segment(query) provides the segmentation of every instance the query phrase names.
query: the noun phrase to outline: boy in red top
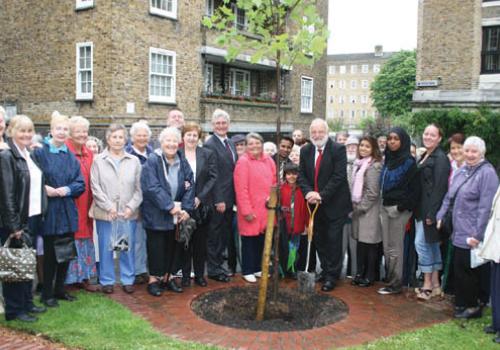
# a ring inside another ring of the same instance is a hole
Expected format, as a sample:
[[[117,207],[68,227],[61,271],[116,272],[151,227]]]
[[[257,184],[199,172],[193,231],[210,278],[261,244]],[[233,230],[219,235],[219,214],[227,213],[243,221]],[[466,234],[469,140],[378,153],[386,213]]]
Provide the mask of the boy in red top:
[[[286,163],[283,170],[285,181],[281,186],[280,190],[281,194],[281,205],[282,215],[280,245],[280,267],[285,277],[295,278],[298,260],[297,255],[301,241],[301,236],[304,232],[308,218],[308,213],[304,197],[300,189],[297,184],[298,173],[299,169],[297,165],[292,163]]]

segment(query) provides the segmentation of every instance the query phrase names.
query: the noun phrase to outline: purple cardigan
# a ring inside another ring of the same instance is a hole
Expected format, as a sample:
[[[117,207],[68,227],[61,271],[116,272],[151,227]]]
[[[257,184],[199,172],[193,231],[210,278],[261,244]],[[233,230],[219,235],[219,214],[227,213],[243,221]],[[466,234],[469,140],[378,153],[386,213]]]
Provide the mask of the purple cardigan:
[[[491,164],[485,164],[479,169],[478,169],[471,179],[461,187],[456,198],[452,216],[453,222],[453,230],[452,239],[453,245],[465,249],[470,249],[465,240],[469,237],[473,237],[480,241],[484,239],[484,234],[488,221],[493,199],[497,190],[499,181],[494,168]],[[457,170],[450,188],[446,195],[439,211],[436,216],[438,220],[442,220],[450,204],[450,200],[456,193],[457,189],[470,175],[478,165],[472,167],[465,165]]]

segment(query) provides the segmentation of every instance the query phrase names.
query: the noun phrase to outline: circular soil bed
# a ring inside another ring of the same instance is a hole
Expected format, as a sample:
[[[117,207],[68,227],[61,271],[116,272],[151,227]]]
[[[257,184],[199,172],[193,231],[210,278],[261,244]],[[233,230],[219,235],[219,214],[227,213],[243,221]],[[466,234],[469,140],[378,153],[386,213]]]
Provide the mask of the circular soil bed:
[[[272,302],[269,294],[264,320],[260,322],[255,321],[258,291],[257,287],[236,287],[221,289],[205,293],[194,300],[191,306],[194,312],[203,319],[213,323],[230,327],[254,330],[275,331],[284,331],[305,330],[324,326],[338,321],[346,317],[348,313],[348,307],[343,301],[324,294],[303,295],[298,290],[289,288],[281,288],[276,302]]]

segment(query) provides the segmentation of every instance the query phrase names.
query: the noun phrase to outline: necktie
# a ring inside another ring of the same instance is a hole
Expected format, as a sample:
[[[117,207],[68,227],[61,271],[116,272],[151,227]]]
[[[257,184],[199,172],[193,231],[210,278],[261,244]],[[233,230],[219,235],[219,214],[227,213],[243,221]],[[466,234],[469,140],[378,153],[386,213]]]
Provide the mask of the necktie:
[[[226,149],[230,156],[232,161],[234,162],[234,159],[233,154],[230,147],[229,143],[227,139],[225,139],[224,142]]]
[[[322,158],[322,150],[318,148],[318,152],[319,154],[316,160],[315,166],[314,181],[314,191],[318,192],[318,176],[321,162]]]

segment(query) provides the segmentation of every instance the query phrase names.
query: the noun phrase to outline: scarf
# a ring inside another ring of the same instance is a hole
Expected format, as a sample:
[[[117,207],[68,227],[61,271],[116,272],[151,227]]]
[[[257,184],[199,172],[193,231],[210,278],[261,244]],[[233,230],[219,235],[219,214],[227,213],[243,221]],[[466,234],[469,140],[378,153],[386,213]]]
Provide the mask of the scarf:
[[[361,202],[363,186],[364,182],[364,175],[372,161],[372,156],[360,159],[356,159],[354,162],[352,177],[353,181],[352,190],[352,202],[357,203]]]
[[[408,158],[412,156],[410,151],[411,147],[411,140],[409,136],[405,130],[399,127],[395,127],[390,130],[388,134],[393,133],[398,134],[401,144],[399,149],[395,151],[390,151],[388,146],[385,150],[385,166],[390,170],[394,169],[400,166],[405,163]]]

